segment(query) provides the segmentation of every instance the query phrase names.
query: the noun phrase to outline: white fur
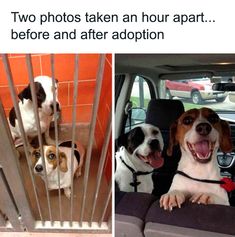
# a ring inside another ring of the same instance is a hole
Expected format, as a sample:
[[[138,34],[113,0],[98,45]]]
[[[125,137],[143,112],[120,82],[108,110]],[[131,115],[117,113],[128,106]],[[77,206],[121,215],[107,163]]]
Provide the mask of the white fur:
[[[172,184],[167,194],[163,195],[160,200],[160,204],[164,209],[169,210],[176,206],[180,207],[183,202],[188,199],[193,202],[208,204],[208,203],[215,204],[229,205],[228,197],[227,193],[225,189],[221,188],[219,184],[212,184],[194,181],[190,179],[179,174],[176,174],[173,179]],[[217,180],[221,180],[220,171],[217,162],[216,156],[217,150],[219,146],[219,133],[212,125],[212,130],[208,136],[209,140],[215,142],[215,146],[212,154],[212,158],[210,162],[206,163],[200,163],[195,160],[192,155],[187,146],[186,141],[191,143],[195,143],[199,136],[195,129],[198,124],[208,122],[201,114],[195,121],[191,129],[185,133],[184,138],[183,144],[181,144],[181,149],[182,155],[178,165],[178,170],[182,171],[192,177],[200,179]]]
[[[35,82],[37,82],[41,83],[46,95],[46,99],[45,100],[42,104],[42,108],[38,108],[39,119],[40,121],[41,131],[42,133],[49,132],[49,125],[53,118],[52,109],[51,111],[50,105],[53,104],[52,82],[52,78],[51,78],[47,76],[39,76],[35,78]],[[19,106],[21,113],[24,129],[27,136],[31,138],[37,136],[37,129],[35,115],[34,117],[33,103],[31,100],[27,99],[23,99],[23,101],[19,100]],[[21,134],[18,121],[17,118],[15,121],[16,123],[14,127],[9,123],[10,128],[13,139],[14,140],[21,137]],[[58,100],[57,95],[57,90],[55,92],[56,96],[56,100],[59,104]],[[48,133],[47,134],[49,137]]]
[[[47,160],[46,155],[45,155],[48,148],[48,146],[44,146],[44,153],[46,169],[47,178],[48,182],[48,186],[49,190],[59,189],[58,176],[58,169],[59,169],[60,179],[60,188],[63,188],[65,193],[66,197],[70,198],[71,177],[72,173],[74,175],[77,170],[81,165],[82,164],[78,164],[77,160],[75,156],[73,158],[74,160],[73,169],[71,169],[71,153],[72,149],[67,147],[59,147],[59,151],[65,153],[67,157],[67,163],[68,171],[63,173],[57,166],[54,170],[53,167]],[[43,165],[42,155],[35,164],[33,169],[35,174],[40,175],[44,180],[45,178],[43,174],[45,172],[38,173],[34,168],[38,165]],[[80,161],[81,163],[81,155],[80,157]]]
[[[134,181],[133,180],[132,172],[124,165],[120,158],[120,157],[131,167],[136,171],[150,172],[153,171],[153,167],[136,157],[136,152],[144,156],[148,155],[150,149],[147,143],[151,139],[157,138],[159,140],[161,151],[163,148],[163,139],[160,130],[156,127],[148,124],[140,125],[145,135],[145,139],[143,143],[134,150],[133,154],[129,154],[126,149],[122,145],[116,153],[116,163],[115,180],[118,184],[121,191],[130,192],[134,192],[134,187],[129,184]],[[147,175],[141,175],[137,177],[139,183],[140,182],[142,183],[137,186],[138,193],[139,192],[151,193],[153,189],[152,173]],[[151,132],[153,128],[159,132],[155,137]]]

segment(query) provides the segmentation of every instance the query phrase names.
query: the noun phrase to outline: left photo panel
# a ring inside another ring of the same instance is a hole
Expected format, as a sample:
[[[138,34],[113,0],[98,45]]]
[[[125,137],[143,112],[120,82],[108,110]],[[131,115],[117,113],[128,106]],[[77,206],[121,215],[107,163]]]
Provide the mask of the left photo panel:
[[[51,232],[110,233],[112,232],[112,119],[112,54],[1,54],[0,59],[0,189],[1,196],[0,205],[0,226],[3,231],[33,231]]]

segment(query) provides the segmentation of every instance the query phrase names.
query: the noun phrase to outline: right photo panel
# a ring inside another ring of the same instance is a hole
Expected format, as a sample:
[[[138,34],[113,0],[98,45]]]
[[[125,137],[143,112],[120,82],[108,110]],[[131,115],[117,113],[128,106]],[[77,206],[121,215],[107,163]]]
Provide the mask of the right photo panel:
[[[231,217],[234,211],[235,199],[235,54],[115,54],[115,165],[114,169],[115,191],[115,237],[128,236],[132,237],[143,236],[149,237],[158,236],[218,236],[218,234],[233,235],[234,221]]]

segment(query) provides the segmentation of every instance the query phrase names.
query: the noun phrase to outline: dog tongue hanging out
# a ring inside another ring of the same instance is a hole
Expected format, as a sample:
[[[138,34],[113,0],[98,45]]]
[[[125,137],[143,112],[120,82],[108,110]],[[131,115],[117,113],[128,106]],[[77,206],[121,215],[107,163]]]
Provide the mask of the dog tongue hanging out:
[[[179,143],[182,155],[178,166],[178,170],[175,175],[168,193],[162,196],[160,200],[160,204],[164,209],[169,210],[176,206],[180,207],[182,203],[188,199],[192,202],[207,204],[216,204],[229,205],[227,193],[222,184],[219,168],[217,164],[216,154],[219,147],[224,152],[228,152],[232,150],[232,144],[229,125],[225,121],[221,120],[217,114],[213,110],[206,108],[200,109],[193,109],[186,112],[174,123],[172,124],[170,132],[170,145],[168,149],[168,154],[171,155],[173,146]]]
[[[152,174],[153,170],[162,166],[163,164],[163,159],[161,155],[163,148],[163,139],[160,131],[157,127],[147,124],[143,124],[133,129],[129,132],[123,135],[119,138],[117,142],[119,147],[120,147],[118,152],[116,152],[116,165],[115,180],[118,184],[121,191],[132,192],[134,191],[151,193],[153,189]]]

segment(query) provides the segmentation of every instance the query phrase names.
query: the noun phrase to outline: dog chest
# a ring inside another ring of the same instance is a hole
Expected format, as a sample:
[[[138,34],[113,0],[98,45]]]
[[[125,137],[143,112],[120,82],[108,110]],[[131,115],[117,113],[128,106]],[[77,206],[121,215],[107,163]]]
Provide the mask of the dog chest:
[[[188,198],[190,198],[193,194],[198,193],[205,193],[213,195],[215,200],[216,204],[228,205],[228,196],[226,191],[221,187],[220,188],[220,184],[213,184],[200,182],[189,179],[180,175],[175,175],[171,186],[170,191],[173,190],[177,190],[182,191],[187,194]]]
[[[121,162],[117,160],[117,168],[115,174],[115,180],[118,184],[121,191],[130,192],[134,192],[135,190],[134,186],[133,185],[134,181],[133,177],[133,173]],[[138,185],[137,186],[137,191],[140,192],[151,193],[153,189],[153,187],[152,174],[147,174],[145,175],[140,175],[136,177]]]

